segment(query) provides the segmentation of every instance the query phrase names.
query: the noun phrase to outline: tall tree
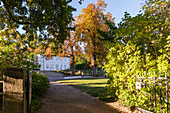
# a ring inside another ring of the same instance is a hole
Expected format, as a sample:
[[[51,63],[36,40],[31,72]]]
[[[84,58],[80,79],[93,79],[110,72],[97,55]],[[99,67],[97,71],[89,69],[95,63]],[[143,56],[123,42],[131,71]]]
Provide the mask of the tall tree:
[[[57,55],[63,57],[70,57],[71,63],[70,61],[71,67],[72,76],[73,75],[75,75],[75,69],[74,71],[75,67],[75,56],[80,56],[81,52],[82,52],[82,48],[80,47],[79,42],[77,37],[75,37],[74,32],[75,31],[71,31],[70,34],[64,42],[64,43],[60,49],[59,48],[57,54],[55,50],[54,52],[51,48],[53,47],[53,42],[52,44],[48,44],[50,45],[46,48],[46,51],[44,55],[46,55],[44,56],[48,58],[46,59],[50,59],[52,57]]]
[[[82,49],[79,44],[78,38],[75,36],[73,30],[71,33],[70,31],[70,36],[66,38],[68,39],[66,40],[65,40],[63,45],[62,46],[62,47],[60,55],[63,56],[69,56],[71,61],[70,65],[71,63],[71,69],[72,75],[75,75],[75,69],[74,71],[75,67],[75,56],[79,56],[81,54],[82,50]]]
[[[88,5],[86,9],[85,7],[82,11],[82,12],[77,18],[75,22],[76,29],[75,31],[78,38],[84,43],[85,51],[86,55],[90,56],[92,60],[91,62],[92,64],[92,76],[96,76],[97,74],[97,58],[103,58],[104,55],[105,57],[107,50],[106,52],[107,48],[104,46],[104,42],[99,39],[100,34],[99,36],[98,29],[99,29],[102,31],[106,31],[108,30],[108,26],[104,24],[105,22],[103,18],[103,17],[107,17],[108,20],[113,21],[113,19],[110,13],[107,13],[105,16],[104,12],[106,8],[107,4],[103,1],[102,0],[98,0],[96,4],[92,4],[94,3]]]
[[[3,26],[11,24],[14,24],[16,28],[19,28],[19,25],[22,25],[22,30],[26,32],[26,33],[30,31],[39,31],[39,34],[43,34],[44,35],[48,33],[45,33],[45,29],[46,30],[51,34],[56,37],[57,37],[59,42],[62,41],[64,41],[65,38],[66,40],[67,32],[65,29],[69,28],[67,26],[70,22],[72,18],[72,14],[71,14],[75,9],[72,7],[68,5],[71,1],[63,0],[59,1],[53,0],[37,0],[39,1],[30,0],[24,1],[18,0],[12,1],[14,0],[1,0],[0,10],[2,14],[1,17],[1,23]]]
[[[110,51],[107,56],[109,62],[105,66],[106,72],[110,79],[108,87],[111,89],[117,88],[116,93],[120,101],[124,104],[133,107],[143,105],[144,103],[148,103],[150,97],[145,95],[145,101],[141,100],[140,96],[143,97],[143,92],[147,91],[138,92],[138,104],[136,104],[136,88],[135,88],[137,76],[141,76],[147,78],[148,74],[143,74],[149,72],[152,74],[148,75],[152,77],[159,76],[159,72],[167,72],[167,75],[169,75],[170,64],[169,66],[170,59],[169,46],[170,46],[169,27],[169,6],[170,2],[166,0],[149,0],[143,7],[143,13],[139,14],[132,18],[127,12],[122,20],[118,25],[119,26],[116,30],[110,27],[110,28],[117,35],[114,37],[115,41],[110,47]],[[153,72],[157,73],[154,76]]]
[[[15,60],[7,54],[3,54],[5,49],[9,48],[8,49],[15,52],[10,52],[13,53],[17,53],[17,52],[14,51],[19,51],[21,52],[18,52],[19,55],[13,54],[13,56],[17,56],[21,60],[27,59],[27,55],[33,53],[27,48],[31,48],[31,51],[35,49],[38,43],[40,44],[38,45],[46,44],[48,40],[50,43],[51,41],[55,43],[56,47],[59,48],[69,34],[68,30],[68,24],[72,19],[72,13],[75,9],[73,7],[68,5],[71,1],[72,0],[62,0],[58,1],[54,0],[14,0],[16,1],[10,0],[0,0],[0,48],[0,61],[2,61],[1,58],[8,58],[12,61],[13,60]],[[5,62],[1,63],[0,64],[1,66],[5,68],[8,63],[4,63]],[[52,39],[47,39],[51,34],[55,37]],[[47,46],[41,46],[41,48],[45,47]],[[23,56],[25,57],[20,57],[18,56]],[[11,47],[14,49],[10,49]],[[6,61],[8,60],[3,60]]]

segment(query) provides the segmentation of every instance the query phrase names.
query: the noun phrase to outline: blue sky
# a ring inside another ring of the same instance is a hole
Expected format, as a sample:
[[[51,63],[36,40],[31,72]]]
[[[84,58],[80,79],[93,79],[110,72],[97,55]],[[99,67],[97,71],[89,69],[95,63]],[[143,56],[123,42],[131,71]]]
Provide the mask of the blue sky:
[[[144,3],[144,0],[104,0],[107,4],[106,12],[110,12],[115,19],[115,22],[116,24],[119,23],[124,16],[124,12],[126,12],[130,13],[131,16],[134,16],[138,14],[142,7],[142,3]],[[75,12],[73,12],[73,16],[78,16],[81,12],[82,8],[86,8],[88,4],[93,3],[97,3],[97,0],[84,0],[82,4],[80,5],[78,2],[78,0],[72,0],[72,3],[69,5],[71,5],[77,9],[77,11]]]

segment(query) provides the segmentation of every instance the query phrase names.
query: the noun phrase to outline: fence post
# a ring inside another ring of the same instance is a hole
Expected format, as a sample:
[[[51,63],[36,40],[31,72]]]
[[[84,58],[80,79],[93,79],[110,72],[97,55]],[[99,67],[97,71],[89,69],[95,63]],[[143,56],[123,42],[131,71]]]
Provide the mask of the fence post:
[[[137,90],[137,100],[136,100],[138,104],[138,88]],[[138,105],[139,104],[135,105],[138,106]]]
[[[167,73],[165,71],[166,83],[166,95],[167,107],[167,113],[168,113],[168,100],[169,102],[168,97],[168,80]]]
[[[160,88],[160,101],[161,105],[160,109],[161,113],[162,113],[162,81],[160,80],[160,84],[159,82]],[[161,79],[161,72],[159,72],[159,75],[160,79]]]
[[[156,98],[156,82],[155,71],[154,74],[154,85],[155,97],[155,112],[157,113],[157,109]]]
[[[148,93],[145,93],[148,91],[144,91],[144,95],[147,96],[149,92],[149,98],[147,99],[150,99],[144,102],[148,105],[144,106],[145,104],[143,106],[144,108],[145,107],[145,110],[142,108],[138,108],[137,106],[137,110],[141,111],[142,109],[142,113],[144,112],[145,113],[145,112],[149,113],[149,111],[146,111],[148,110],[152,110],[152,105],[156,104],[154,105],[155,109],[154,111],[157,113],[157,111],[161,113],[165,112],[166,109],[166,113],[168,113],[169,109],[169,101],[168,96],[169,98],[168,91],[169,90],[168,87],[169,77],[168,77],[166,72],[165,71],[165,75],[161,75],[164,73],[159,72],[157,73],[158,75],[156,76],[156,72],[152,73],[154,74],[154,77],[151,77],[150,71],[148,74],[150,76],[147,78],[143,77],[139,77],[140,83],[142,80],[142,85],[146,86],[144,88],[148,87],[149,85],[149,89],[150,88]],[[154,91],[153,96],[152,94],[151,87],[152,89],[152,83],[153,85]],[[164,100],[165,101],[167,105],[165,107],[163,104]],[[138,89],[137,91],[137,102],[138,100]],[[166,94],[166,98],[165,99],[164,94]],[[152,100],[153,98],[154,102],[152,104]],[[149,109],[146,110],[146,107]],[[153,80],[153,83],[151,81]],[[136,81],[138,81],[137,79]],[[142,105],[140,106],[142,107]],[[150,104],[150,108],[149,106]]]
[[[144,87],[146,88],[147,83],[146,85],[146,82],[147,74],[148,73],[144,72]],[[147,104],[145,103],[144,107],[145,105],[145,110],[147,108]],[[145,98],[146,96],[146,92],[144,92]]]
[[[27,71],[27,87],[26,85],[27,89],[27,97],[26,95],[27,101],[27,113],[31,113],[31,104],[32,90],[32,72]]]
[[[18,68],[9,68],[5,70],[4,69],[3,78],[4,82],[3,89],[3,113],[26,113],[26,96],[25,92],[26,92],[25,86],[26,70]]]
[[[150,87],[151,83],[151,79],[150,76],[151,78],[150,73],[149,71],[149,77],[150,81],[149,79],[149,85],[150,91],[149,91],[150,103],[150,111],[151,109],[151,98],[152,100],[151,93],[151,85]]]

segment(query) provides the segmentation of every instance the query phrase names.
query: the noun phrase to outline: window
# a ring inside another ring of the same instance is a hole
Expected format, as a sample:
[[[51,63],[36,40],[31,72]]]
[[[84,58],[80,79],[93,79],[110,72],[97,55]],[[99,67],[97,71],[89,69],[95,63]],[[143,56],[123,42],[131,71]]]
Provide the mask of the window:
[[[64,65],[64,70],[66,70],[66,65]]]
[[[56,70],[59,70],[59,66],[60,65],[56,64]]]
[[[62,70],[62,64],[60,67],[60,70]]]
[[[56,61],[58,61],[58,57],[56,57]]]
[[[64,58],[65,63],[66,62],[66,58]]]
[[[49,64],[46,64],[46,69],[49,69]]]
[[[62,61],[62,57],[60,57],[60,61]]]
[[[54,64],[51,64],[51,70],[54,70]]]

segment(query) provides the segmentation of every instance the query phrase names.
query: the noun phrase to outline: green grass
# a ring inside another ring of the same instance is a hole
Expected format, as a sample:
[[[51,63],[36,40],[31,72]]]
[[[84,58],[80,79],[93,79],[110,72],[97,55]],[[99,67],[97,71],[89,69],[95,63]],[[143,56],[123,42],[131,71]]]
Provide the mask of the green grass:
[[[58,82],[67,84],[68,85],[69,85],[81,90],[82,91],[87,93],[91,95],[92,96],[96,97],[101,100],[107,102],[113,102],[117,100],[116,96],[114,95],[116,94],[109,94],[107,91],[107,83],[108,79],[106,78],[102,79],[104,78],[88,78],[86,79],[80,79],[70,80],[66,80],[58,81]]]

